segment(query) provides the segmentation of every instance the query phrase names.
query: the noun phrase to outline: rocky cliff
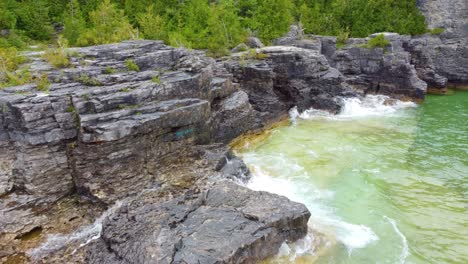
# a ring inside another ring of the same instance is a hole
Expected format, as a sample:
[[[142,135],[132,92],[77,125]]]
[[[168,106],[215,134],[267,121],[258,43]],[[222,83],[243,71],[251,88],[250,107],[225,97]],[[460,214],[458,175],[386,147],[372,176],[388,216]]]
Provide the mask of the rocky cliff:
[[[458,38],[464,38],[468,37],[468,2],[465,0],[416,0],[418,7],[424,15],[429,28],[441,28],[445,29],[444,37],[453,39]]]
[[[279,46],[252,49],[217,60],[208,57],[202,52],[169,47],[158,41],[130,41],[114,44],[72,49],[71,68],[56,69],[43,60],[40,53],[29,53],[30,69],[37,78],[48,78],[52,85],[46,89],[30,84],[0,90],[0,148],[0,258],[2,262],[93,263],[217,263],[251,263],[275,254],[283,241],[294,241],[305,235],[310,214],[305,207],[275,195],[250,191],[225,179],[241,182],[249,178],[249,172],[242,161],[233,156],[226,144],[243,133],[260,129],[287,116],[289,110],[296,105],[300,111],[312,107],[336,113],[340,111],[343,98],[374,93],[385,94],[394,98],[417,101],[424,99],[426,88],[445,89],[448,84],[462,86],[468,83],[468,54],[463,24],[458,21],[447,25],[447,31],[440,36],[428,35],[414,37],[386,34],[390,44],[383,48],[370,48],[364,45],[370,39],[350,39],[342,48],[337,48],[336,37],[304,36],[296,26],[283,38],[276,41]],[[434,1],[420,2],[423,9],[432,10]],[[113,209],[99,217],[108,207]]]
[[[161,229],[147,230],[149,236],[155,236],[178,221],[193,222],[193,227],[175,232],[192,233],[203,227],[195,224],[218,216],[212,215],[218,210],[234,216],[249,206],[253,207],[240,222],[229,222],[227,217],[218,224],[238,228],[239,239],[231,241],[217,251],[217,240],[210,239],[210,233],[200,232],[199,239],[208,239],[201,249],[189,243],[182,249],[188,252],[199,251],[200,260],[213,254],[212,259],[248,263],[274,254],[283,241],[295,241],[306,234],[309,211],[291,202],[285,207],[267,209],[275,213],[264,215],[261,208],[255,209],[253,204],[258,194],[237,185],[228,185],[232,192],[238,192],[239,204],[233,204],[231,209],[209,204],[207,196],[220,188],[216,183],[221,179],[233,179],[239,181],[248,178],[249,172],[243,163],[232,156],[224,144],[245,132],[261,128],[276,121],[294,105],[301,105],[304,109],[311,106],[311,89],[344,91],[341,74],[331,67],[324,56],[316,52],[297,48],[287,49],[281,47],[258,50],[253,57],[245,53],[217,62],[200,52],[168,47],[157,41],[130,41],[116,44],[74,49],[71,68],[55,69],[35,54],[31,54],[31,68],[38,77],[47,76],[52,83],[46,92],[34,83],[0,90],[1,122],[2,165],[0,169],[1,197],[0,235],[2,243],[0,255],[5,260],[34,257],[34,261],[58,261],[76,254],[69,254],[78,247],[84,262],[91,261],[101,242],[109,244],[121,239],[113,236],[125,230],[117,230],[107,233],[107,220],[103,224],[103,239],[83,247],[67,242],[71,246],[46,248],[41,254],[23,255],[34,244],[27,241],[44,241],[46,234],[74,232],[77,228],[93,221],[97,214],[117,201],[125,199],[124,204],[144,211],[163,201],[156,198],[162,196],[168,204],[160,208],[170,215],[184,213],[180,220],[147,216],[148,223],[135,224],[135,229],[158,222]],[[140,237],[138,241],[131,241],[110,252],[118,257],[131,247],[143,243],[155,246],[148,238]],[[141,197],[142,192],[153,194],[145,206]],[[181,252],[180,261],[187,258],[177,242],[171,246]],[[119,218],[123,211],[118,209],[105,219]],[[129,262],[146,262],[147,258],[138,260],[138,250]],[[262,198],[269,200],[279,199],[285,206],[288,202],[273,195]],[[159,261],[168,261],[166,255],[161,255]],[[189,239],[188,235],[180,235],[181,241]],[[231,251],[238,247],[239,251],[233,256]],[[199,215],[194,212],[206,207]],[[257,201],[264,207],[267,202]],[[230,198],[221,204],[229,204]],[[188,206],[179,208],[182,203]]]

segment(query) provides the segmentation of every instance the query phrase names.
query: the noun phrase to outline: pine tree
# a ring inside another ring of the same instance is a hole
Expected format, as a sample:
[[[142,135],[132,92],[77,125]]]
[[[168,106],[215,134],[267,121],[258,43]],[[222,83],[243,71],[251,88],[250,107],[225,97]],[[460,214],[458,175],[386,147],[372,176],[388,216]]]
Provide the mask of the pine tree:
[[[244,41],[247,35],[245,30],[242,29],[240,20],[238,14],[238,10],[235,6],[233,0],[224,0],[217,4],[212,4],[210,7],[210,18],[208,21],[208,31],[207,47],[212,55],[217,56],[221,56],[226,54],[228,49]]]
[[[163,20],[160,16],[155,13],[154,9],[154,5],[147,6],[146,12],[137,15],[137,20],[141,30],[143,34],[146,39],[153,39],[158,40],[165,39],[164,25]]]
[[[67,11],[65,15],[64,24],[64,29],[63,33],[64,37],[68,40],[69,44],[76,45],[79,37],[84,32],[85,28],[85,21],[82,15],[80,7],[78,0],[71,0],[67,6]]]
[[[24,31],[27,36],[33,39],[38,40],[49,40],[53,33],[53,29],[50,22],[49,16],[49,12],[46,0],[28,0],[20,3],[18,11],[18,16],[16,28]]]
[[[258,3],[259,5],[255,12],[251,25],[253,29],[257,31],[259,36],[260,37],[267,42],[269,42],[275,38],[279,37],[288,31],[289,28],[293,21],[292,11],[293,5],[289,0],[265,0]]]
[[[90,45],[112,43],[124,40],[137,38],[137,31],[132,27],[124,13],[124,11],[119,9],[109,0],[104,0],[95,11],[92,11],[89,16],[90,18],[90,23],[91,27],[83,34],[78,38],[78,45],[84,45],[82,46]]]

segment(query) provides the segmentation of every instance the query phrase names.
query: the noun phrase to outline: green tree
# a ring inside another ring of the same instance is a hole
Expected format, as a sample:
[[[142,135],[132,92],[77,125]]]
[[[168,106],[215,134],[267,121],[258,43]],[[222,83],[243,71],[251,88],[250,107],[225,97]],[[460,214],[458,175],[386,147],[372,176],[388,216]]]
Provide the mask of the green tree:
[[[238,10],[235,6],[233,0],[224,0],[217,4],[212,4],[210,7],[210,17],[208,21],[208,36],[206,41],[207,47],[212,55],[217,56],[221,56],[226,54],[228,49],[244,41],[247,35],[245,30],[242,29],[240,20],[238,14]]]
[[[258,2],[258,6],[255,12],[251,22],[249,23],[252,28],[253,29],[258,32],[259,37],[268,42],[269,42],[275,38],[279,37],[288,31],[289,28],[293,21],[292,10],[294,6],[291,1],[287,0],[266,0]]]
[[[0,30],[3,29],[14,29],[16,25],[17,19],[16,14],[12,11],[18,8],[17,2],[13,0],[3,0],[1,1],[0,2]]]
[[[49,11],[46,0],[28,0],[21,2],[17,11],[18,13],[18,17],[17,21],[16,28],[24,31],[27,36],[33,39],[38,40],[49,40],[53,33],[53,29],[50,22],[49,15]]]
[[[76,45],[78,40],[80,36],[84,32],[85,28],[85,21],[82,15],[80,7],[78,0],[71,0],[67,6],[67,10],[64,21],[64,28],[63,35],[68,41],[71,45]]]
[[[154,5],[147,6],[146,12],[137,15],[137,20],[141,30],[143,34],[146,39],[165,39],[164,25],[162,17],[156,14],[154,10]]]
[[[149,6],[151,6],[153,1],[151,0],[124,0],[124,10],[128,17],[131,23],[135,23],[138,22],[138,15],[145,12]]]
[[[110,0],[105,0],[97,7],[99,8],[89,13],[90,21],[90,28],[78,38],[77,44],[82,46],[100,44],[119,42],[123,40],[138,38],[138,33],[129,22],[127,17],[124,14],[123,10],[118,9]]]

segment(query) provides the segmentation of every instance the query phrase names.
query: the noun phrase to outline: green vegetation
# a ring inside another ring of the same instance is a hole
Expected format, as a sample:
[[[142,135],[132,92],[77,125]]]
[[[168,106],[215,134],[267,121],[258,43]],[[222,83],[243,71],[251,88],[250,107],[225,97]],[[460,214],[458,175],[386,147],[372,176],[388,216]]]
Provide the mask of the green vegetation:
[[[78,130],[80,127],[80,121],[78,112],[74,106],[75,105],[70,105],[66,108],[66,112],[71,113],[73,116],[75,125]]]
[[[416,6],[416,0],[216,0],[95,0],[0,0],[0,30],[5,30],[0,38],[0,49],[11,48],[23,49],[34,43],[49,43],[58,36],[54,29],[63,26],[63,36],[71,46],[83,46],[118,42],[123,40],[143,38],[148,39],[160,39],[171,45],[197,49],[207,49],[209,54],[216,57],[226,55],[231,48],[245,41],[249,35],[257,36],[267,43],[287,32],[291,23],[302,23],[305,33],[338,36],[338,47],[343,46],[349,37],[365,37],[372,33],[385,31],[406,34],[420,34],[428,32],[423,17]],[[50,52],[47,56],[56,67],[67,67],[67,59],[60,46],[58,51]],[[438,28],[428,31],[432,34],[441,34],[444,29]]]
[[[125,62],[125,64],[128,70],[130,71],[134,71],[139,72],[140,70],[139,66],[131,59],[127,59]]]
[[[431,29],[427,31],[432,35],[438,35],[442,34],[445,30],[444,28],[433,28],[435,29]]]
[[[255,49],[250,49],[240,57],[240,60],[245,62],[245,59],[250,59],[263,60],[268,58],[269,57],[267,53],[266,55],[263,51]]]
[[[10,47],[8,48],[0,48],[0,72],[4,72],[13,71],[17,69],[20,64],[26,62],[26,58],[22,56],[20,56],[16,48],[14,47]]]
[[[104,74],[113,74],[117,72],[117,69],[115,69],[111,67],[107,66],[109,67],[106,67],[103,71]]]
[[[152,78],[152,82],[157,83],[155,84],[160,84],[161,83],[160,76],[153,76]]]
[[[380,34],[375,37],[371,38],[365,46],[365,47],[370,48],[383,48],[387,47],[390,43],[390,41],[385,38],[384,34]]]
[[[345,46],[347,44],[349,37],[349,31],[343,31],[339,33],[337,37],[337,48],[341,48]]]
[[[49,91],[50,83],[49,79],[47,74],[43,74],[43,75],[38,76],[34,78],[34,83],[35,81],[36,87],[37,89],[44,92],[48,92]]]
[[[125,88],[120,89],[120,92],[127,92],[131,91],[131,89],[127,87]]]
[[[84,75],[80,75],[76,80],[76,81],[80,82],[85,85],[90,86],[100,86],[103,84],[94,78],[90,76],[86,75],[82,74]]]
[[[16,71],[8,71],[1,75],[0,76],[0,88],[5,88],[5,87],[22,85],[24,84],[31,83],[32,79],[32,76],[30,72],[28,67],[22,67],[22,68]]]
[[[59,38],[57,42],[57,48],[51,48],[47,50],[46,51],[43,56],[43,58],[49,62],[52,65],[57,68],[65,68],[70,66],[71,64],[69,58],[69,54],[66,49],[67,47],[67,41],[61,38]]]

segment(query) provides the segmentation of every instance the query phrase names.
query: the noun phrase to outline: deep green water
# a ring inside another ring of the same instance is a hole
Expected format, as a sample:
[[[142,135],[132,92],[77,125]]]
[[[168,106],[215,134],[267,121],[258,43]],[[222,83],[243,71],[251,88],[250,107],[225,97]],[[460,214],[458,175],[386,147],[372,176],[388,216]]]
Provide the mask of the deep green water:
[[[468,263],[468,92],[458,92],[448,96],[429,96],[424,104],[418,106],[401,102],[391,106],[383,105],[381,97],[371,97],[363,101],[349,100],[343,113],[337,116],[329,116],[319,112],[309,112],[295,118],[291,125],[275,129],[265,140],[247,146],[238,152],[254,172],[253,180],[249,184],[250,188],[278,193],[305,204],[311,212],[310,227],[323,233],[328,237],[329,244],[315,263]],[[306,244],[315,238],[310,238],[283,250],[283,258],[278,258],[272,263],[313,263],[315,253]]]

